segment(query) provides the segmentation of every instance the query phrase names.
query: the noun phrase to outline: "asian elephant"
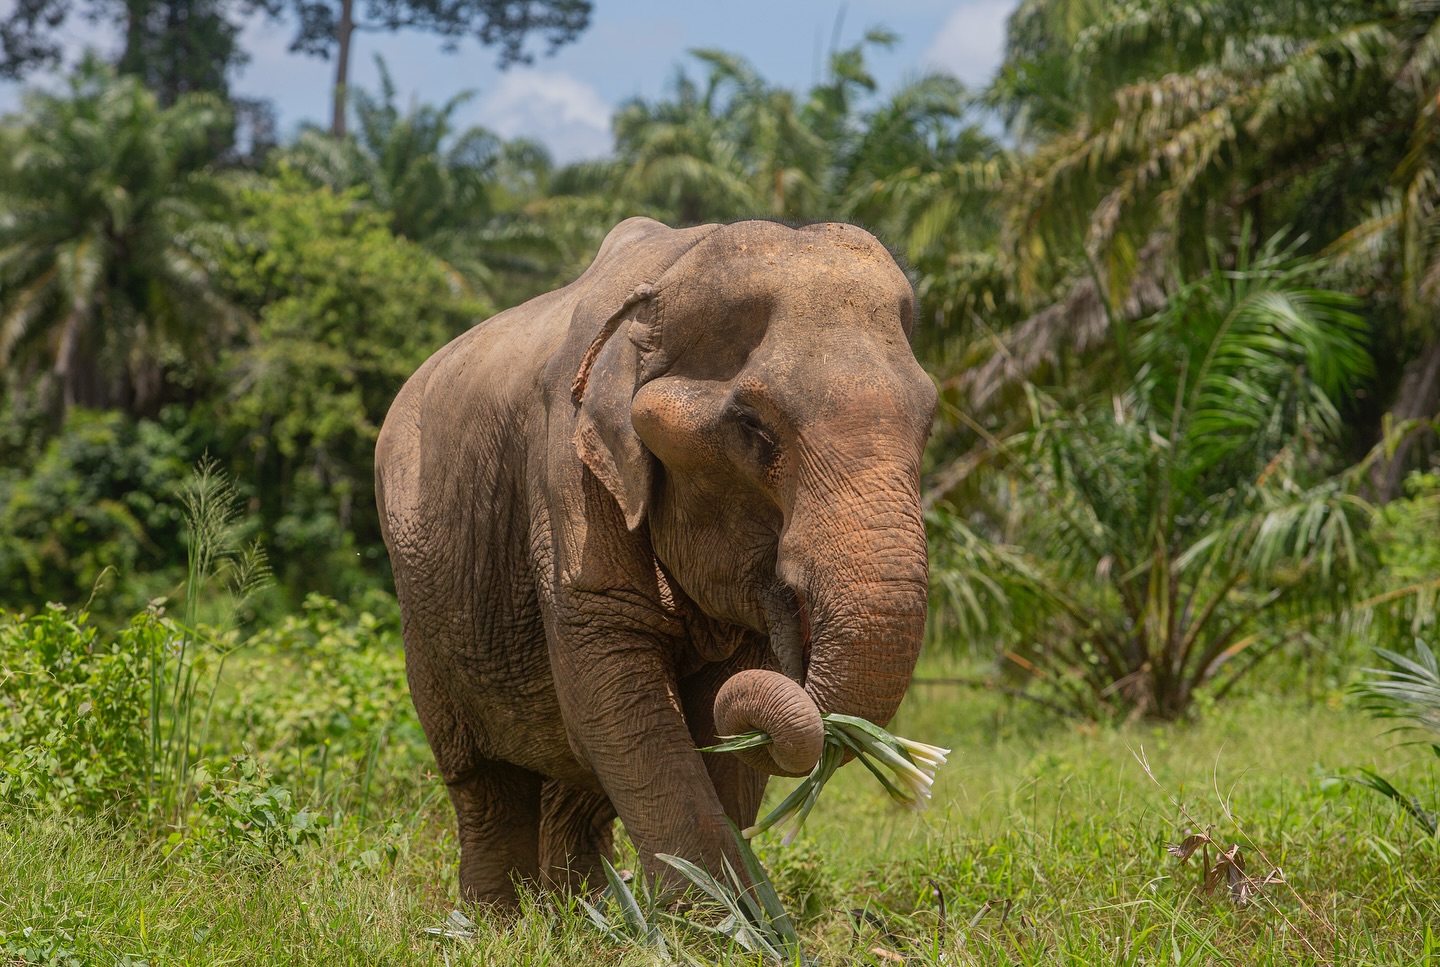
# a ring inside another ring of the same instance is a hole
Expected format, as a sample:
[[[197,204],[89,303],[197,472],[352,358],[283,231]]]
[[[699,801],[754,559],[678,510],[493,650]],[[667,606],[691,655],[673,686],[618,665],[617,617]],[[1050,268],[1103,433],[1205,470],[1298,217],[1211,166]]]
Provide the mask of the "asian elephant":
[[[860,228],[844,224],[784,225],[758,220],[677,230],[635,217],[612,229],[590,267],[574,283],[495,316],[441,348],[405,383],[388,413],[376,447],[376,498],[399,594],[410,692],[458,816],[461,892],[474,900],[513,902],[516,879],[572,888],[598,883],[617,813],[651,874],[661,873],[654,852],[674,852],[716,871],[725,855],[740,869],[727,819],[753,824],[768,774],[803,775],[823,751],[822,712],[842,712],[887,724],[904,696],[920,648],[927,600],[927,556],[919,494],[920,459],[936,405],[936,389],[911,352],[914,290],[885,248]],[[699,753],[716,736],[753,728],[771,732],[775,744],[739,755]]]

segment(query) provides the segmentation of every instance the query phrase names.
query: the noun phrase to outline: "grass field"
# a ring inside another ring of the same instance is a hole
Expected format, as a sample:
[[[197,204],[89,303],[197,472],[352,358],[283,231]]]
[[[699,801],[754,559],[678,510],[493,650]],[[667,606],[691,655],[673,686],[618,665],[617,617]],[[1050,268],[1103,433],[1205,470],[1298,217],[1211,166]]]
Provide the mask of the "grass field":
[[[1434,765],[1334,696],[1291,700],[1248,695],[1190,725],[1103,728],[1066,722],[1002,696],[948,684],[915,686],[892,731],[956,749],[938,776],[934,804],[924,815],[898,811],[863,770],[848,767],[829,786],[800,840],[787,849],[768,839],[759,849],[800,928],[810,959],[824,963],[1019,964],[1440,964],[1440,847],[1387,800],[1331,778],[1344,769],[1372,766],[1433,804],[1440,801]],[[573,902],[533,896],[518,917],[495,917],[467,910],[479,923],[473,940],[445,940],[429,934],[456,905],[455,848],[447,802],[437,781],[419,769],[386,785],[362,824],[351,814],[299,852],[175,850],[105,824],[0,813],[0,963],[109,964],[644,964],[661,962],[655,951],[605,942]],[[1284,878],[1241,907],[1221,888],[1205,894],[1199,854],[1182,867],[1165,847],[1212,823],[1221,846],[1239,845],[1249,876],[1260,878],[1278,864]],[[754,957],[674,934],[671,947],[701,962],[753,962]],[[921,677],[954,671],[927,660]]]

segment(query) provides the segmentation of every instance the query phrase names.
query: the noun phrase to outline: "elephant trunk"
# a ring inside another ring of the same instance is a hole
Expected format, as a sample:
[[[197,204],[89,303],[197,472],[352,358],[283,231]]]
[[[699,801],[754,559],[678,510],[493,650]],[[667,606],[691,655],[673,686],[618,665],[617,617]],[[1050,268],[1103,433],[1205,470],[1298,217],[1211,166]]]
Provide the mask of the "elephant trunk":
[[[769,676],[761,689],[751,677],[745,687],[722,688],[715,701],[715,720],[723,735],[758,728],[777,738],[775,744],[746,753],[748,763],[771,774],[794,775],[810,771],[824,747],[820,713],[838,713],[860,717],[883,726],[892,719],[908,687],[922,642],[927,601],[928,575],[925,535],[914,476],[908,475],[901,481],[847,480],[845,487],[818,494],[798,505],[781,539],[777,571],[796,595],[802,647],[803,686],[774,672],[748,673]],[[802,740],[792,738],[808,728],[815,734]],[[860,497],[879,492],[885,499]],[[791,664],[780,654],[781,667]]]
[[[718,735],[736,735],[756,730],[767,732],[773,740],[770,745],[737,753],[746,763],[765,773],[800,777],[811,770],[823,751],[824,734],[820,711],[802,687],[785,675],[761,669],[740,671],[727,680],[717,694],[714,706],[716,730]]]

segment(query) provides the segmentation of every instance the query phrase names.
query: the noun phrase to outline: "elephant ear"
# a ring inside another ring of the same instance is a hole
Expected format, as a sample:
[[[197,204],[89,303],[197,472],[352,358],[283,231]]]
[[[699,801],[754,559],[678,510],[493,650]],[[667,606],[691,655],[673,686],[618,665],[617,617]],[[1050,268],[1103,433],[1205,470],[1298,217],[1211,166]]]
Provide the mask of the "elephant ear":
[[[659,306],[664,275],[676,261],[718,226],[708,225],[676,231],[647,219],[630,219],[611,232],[585,277],[591,277],[573,312],[568,342],[579,358],[569,387],[571,400],[578,408],[573,442],[581,460],[616,499],[632,532],[644,519],[653,483],[655,459],[634,431],[631,418],[632,400],[645,376],[644,356],[658,346]],[[629,338],[611,338],[626,329]]]

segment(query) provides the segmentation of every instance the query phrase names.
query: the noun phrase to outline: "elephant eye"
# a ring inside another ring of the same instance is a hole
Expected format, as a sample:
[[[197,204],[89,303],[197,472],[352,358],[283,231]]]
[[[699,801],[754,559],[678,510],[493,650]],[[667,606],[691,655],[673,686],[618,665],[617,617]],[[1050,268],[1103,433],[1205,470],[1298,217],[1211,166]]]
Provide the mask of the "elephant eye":
[[[747,436],[759,442],[769,449],[775,448],[775,440],[767,430],[756,412],[747,407],[737,406],[731,409],[733,418]]]

